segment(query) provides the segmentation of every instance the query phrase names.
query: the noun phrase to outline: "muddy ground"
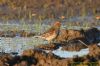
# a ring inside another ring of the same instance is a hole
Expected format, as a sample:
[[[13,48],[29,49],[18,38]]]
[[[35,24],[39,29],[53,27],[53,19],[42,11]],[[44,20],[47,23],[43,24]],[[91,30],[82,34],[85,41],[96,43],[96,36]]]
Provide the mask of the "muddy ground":
[[[22,55],[20,56],[13,56],[10,54],[5,54],[1,56],[0,57],[1,57],[0,62],[0,66],[4,66],[2,65],[7,66],[79,66],[85,64],[83,65],[90,66],[91,64],[91,63],[94,65],[92,66],[99,66],[100,64],[100,46],[96,44],[92,44],[94,45],[90,45],[88,46],[89,50],[89,54],[81,57],[78,57],[77,55],[72,58],[63,58],[53,54],[54,53],[48,52],[50,53],[47,53],[44,51],[38,48],[34,49],[31,49],[23,51]],[[53,47],[50,49],[54,49],[54,45]],[[92,62],[96,62],[94,63],[92,63]]]

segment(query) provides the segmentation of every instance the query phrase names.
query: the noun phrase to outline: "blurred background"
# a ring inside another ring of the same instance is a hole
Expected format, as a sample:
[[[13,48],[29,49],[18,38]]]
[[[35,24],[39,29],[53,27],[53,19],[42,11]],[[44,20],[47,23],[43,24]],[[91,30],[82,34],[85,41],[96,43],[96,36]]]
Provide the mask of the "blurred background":
[[[63,25],[65,25],[64,29],[67,25],[67,28],[71,28],[72,26],[87,27],[95,26],[99,26],[100,24],[100,0],[0,0],[0,25],[1,29],[5,30],[12,29],[14,29],[11,27],[15,27],[15,30],[21,29],[33,31],[33,30],[37,30],[35,32],[41,31],[41,29],[43,29],[42,31],[46,29],[46,27],[50,27],[46,25],[52,25],[54,21],[61,21]],[[4,26],[6,27],[1,27]]]
[[[47,23],[50,20],[59,20],[66,19],[65,22],[86,22],[83,20],[94,22],[96,22],[92,19],[95,18],[93,19],[98,19],[98,15],[100,20],[100,0],[0,0],[0,23],[2,22],[6,22],[8,21],[10,23],[15,23],[13,22],[21,23],[22,21],[21,22],[18,20],[25,20],[22,22],[29,23],[41,22],[42,20],[46,20]],[[42,21],[44,22],[46,21]]]

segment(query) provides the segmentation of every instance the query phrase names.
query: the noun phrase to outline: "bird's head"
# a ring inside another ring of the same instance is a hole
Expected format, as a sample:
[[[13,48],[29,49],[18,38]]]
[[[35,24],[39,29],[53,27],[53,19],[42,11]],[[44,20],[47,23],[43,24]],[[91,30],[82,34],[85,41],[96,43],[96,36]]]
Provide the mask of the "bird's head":
[[[58,21],[57,20],[54,24],[54,26],[59,28],[61,25],[62,24]]]

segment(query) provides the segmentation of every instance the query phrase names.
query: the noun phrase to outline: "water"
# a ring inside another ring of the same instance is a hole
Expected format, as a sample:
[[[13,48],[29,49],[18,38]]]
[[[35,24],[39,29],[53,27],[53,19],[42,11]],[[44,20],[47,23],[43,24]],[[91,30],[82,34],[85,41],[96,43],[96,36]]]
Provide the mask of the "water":
[[[86,49],[82,49],[79,51],[64,51],[60,49],[59,49],[52,51],[55,55],[65,58],[72,58],[74,56],[78,55],[79,56],[83,56],[88,54],[89,53],[89,49],[87,47]]]
[[[31,37],[30,38],[20,37],[8,38],[0,37],[0,52],[2,52],[2,51],[7,53],[14,52],[18,52],[20,56],[20,54],[21,54],[23,50],[29,49],[33,49],[34,47],[34,46],[42,44],[46,44],[45,43],[42,39]],[[61,47],[58,49],[51,52],[54,53],[54,54],[59,56],[62,57],[66,58],[69,57],[73,57],[75,55],[82,56],[88,54],[89,50],[88,52],[88,48],[86,49],[82,49],[82,50],[78,52],[74,51],[73,52],[69,51],[62,51],[61,48]],[[50,51],[46,51],[47,53]]]
[[[97,44],[100,46],[100,43]]]
[[[34,48],[34,46],[41,44],[43,44],[43,40],[38,38],[30,37],[31,38],[20,37],[8,38],[0,37],[0,52],[4,52],[8,53],[13,52],[19,52],[19,53],[23,51],[24,50]]]
[[[88,54],[89,52],[89,48],[83,49],[82,49],[79,51],[68,51],[62,50],[61,51],[62,47],[58,48],[60,49],[54,50],[51,52],[58,56],[64,58],[72,58],[77,55],[78,56],[80,57]],[[49,53],[51,51],[49,50],[43,50],[47,53]]]

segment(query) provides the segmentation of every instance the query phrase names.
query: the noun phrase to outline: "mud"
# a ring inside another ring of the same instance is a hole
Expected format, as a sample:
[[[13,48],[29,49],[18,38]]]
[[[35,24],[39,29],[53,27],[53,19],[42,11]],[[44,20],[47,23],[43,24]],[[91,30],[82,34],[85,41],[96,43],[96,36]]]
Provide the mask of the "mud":
[[[95,66],[97,66],[97,64],[100,65],[100,46],[98,46],[95,44],[91,45],[89,47],[89,54],[85,56],[81,57],[75,56],[72,58],[62,58],[58,56],[57,56],[52,53],[51,52],[47,53],[46,52],[41,50],[42,49],[32,49],[23,51],[22,55],[20,56],[13,56],[9,54],[4,54],[1,56],[0,57],[1,58],[0,61],[0,66],[4,66],[2,65],[7,66],[21,66],[19,65],[24,66],[22,65],[27,66],[71,66],[73,64],[77,66],[83,65],[82,64],[82,63],[88,66],[91,64],[89,63],[95,62]]]

